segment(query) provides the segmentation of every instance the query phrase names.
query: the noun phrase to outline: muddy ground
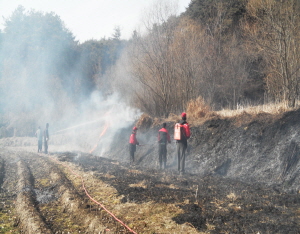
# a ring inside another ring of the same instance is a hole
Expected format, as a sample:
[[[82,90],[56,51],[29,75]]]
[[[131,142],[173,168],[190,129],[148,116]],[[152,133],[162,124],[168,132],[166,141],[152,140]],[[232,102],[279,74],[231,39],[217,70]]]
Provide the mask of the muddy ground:
[[[167,170],[159,170],[157,163],[156,133],[160,126],[139,127],[138,138],[142,146],[137,149],[135,165],[129,165],[127,143],[130,133],[130,128],[120,130],[115,137],[110,149],[104,152],[101,142],[92,154],[87,150],[69,147],[67,150],[56,144],[55,136],[52,137],[48,155],[36,153],[36,142],[34,138],[8,138],[0,140],[0,233],[218,233],[300,233],[299,152],[298,148],[300,127],[298,120],[300,110],[277,116],[263,114],[253,117],[246,114],[230,119],[212,118],[198,126],[192,125],[193,136],[190,140],[186,174],[180,177],[176,169],[175,141],[169,146]],[[92,198],[102,204],[126,225],[126,227],[117,221],[100,206],[89,199],[82,186],[82,182]]]

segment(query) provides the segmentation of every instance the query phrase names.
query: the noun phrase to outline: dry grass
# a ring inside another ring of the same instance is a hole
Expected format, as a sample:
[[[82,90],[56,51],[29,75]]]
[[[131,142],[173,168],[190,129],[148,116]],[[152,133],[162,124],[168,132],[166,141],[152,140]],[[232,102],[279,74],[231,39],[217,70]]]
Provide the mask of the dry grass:
[[[186,109],[188,123],[193,126],[197,126],[210,119],[231,118],[242,116],[244,120],[249,119],[259,114],[268,114],[272,115],[277,116],[285,112],[293,110],[300,107],[300,101],[297,101],[295,109],[288,106],[287,102],[273,103],[266,104],[262,105],[252,106],[246,106],[238,105],[236,110],[229,109],[225,109],[218,111],[213,111],[208,104],[206,104],[202,97],[198,97],[198,98],[190,101],[187,105],[187,111]],[[172,113],[166,118],[153,118],[146,114],[143,114],[140,118],[137,123],[138,128],[142,130],[147,130],[152,127],[160,125],[164,122],[171,122],[175,123],[181,120],[181,116]]]
[[[189,123],[193,125],[199,125],[207,120],[215,118],[232,118],[242,116],[244,120],[254,118],[252,117],[261,114],[267,114],[277,116],[283,113],[289,111],[294,110],[298,107],[293,108],[289,107],[286,102],[276,103],[271,103],[262,105],[254,106],[238,106],[236,110],[225,109],[218,111],[210,111],[208,107],[203,104],[200,98],[199,106],[196,105],[197,101],[190,104],[187,112]],[[296,106],[300,107],[300,102],[298,102]],[[198,113],[206,113],[204,114],[200,114]]]
[[[138,128],[143,131],[143,130],[147,130],[148,129],[152,126],[153,122],[153,120],[149,115],[144,113],[144,115],[143,113],[137,122],[136,127],[137,125],[137,129]]]
[[[238,106],[236,110],[223,109],[223,110],[215,112],[220,116],[223,117],[234,117],[240,115],[245,112],[251,115],[256,115],[262,113],[266,113],[275,115],[284,113],[285,112],[290,111],[297,108],[293,108],[289,107],[288,106],[286,102],[283,102],[279,103],[271,103],[262,105],[254,106]]]
[[[129,184],[129,187],[140,187],[146,189],[147,188],[146,181],[144,180],[142,181],[138,182],[140,183],[133,184]]]
[[[181,119],[179,115],[176,115],[172,113],[170,114],[169,114],[168,118],[163,121],[168,122],[175,122],[173,123],[177,122]]]
[[[187,105],[187,113],[189,118],[193,119],[197,119],[205,117],[207,114],[211,112],[211,109],[209,105],[207,105],[202,97],[198,97],[198,98],[194,100],[190,100]]]

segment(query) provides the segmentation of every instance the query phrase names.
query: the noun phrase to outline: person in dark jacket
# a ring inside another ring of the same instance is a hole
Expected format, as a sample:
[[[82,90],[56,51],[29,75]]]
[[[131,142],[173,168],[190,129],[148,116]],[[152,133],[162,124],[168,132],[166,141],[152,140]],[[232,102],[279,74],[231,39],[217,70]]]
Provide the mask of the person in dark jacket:
[[[48,154],[48,148],[49,134],[48,130],[49,124],[48,122],[46,125],[46,129],[44,131],[44,150],[45,154]]]
[[[129,145],[130,159],[130,164],[133,164],[134,162],[134,154],[136,150],[136,145],[139,145],[139,143],[136,137],[136,134],[138,129],[137,127],[133,127],[132,133],[131,133],[129,141]]]
[[[171,143],[170,136],[167,129],[166,128],[166,123],[163,123],[162,127],[159,131],[158,134],[158,138],[159,150],[158,148],[159,156],[159,163],[160,169],[164,169],[166,168],[167,154],[167,143]]]
[[[181,136],[180,140],[177,140],[177,146],[178,164],[178,170],[180,174],[181,175],[185,173],[185,163],[187,144],[187,140],[188,140],[190,136],[190,132],[188,124],[186,120],[186,113],[183,112],[181,115],[182,119],[179,123],[182,127],[181,128]]]

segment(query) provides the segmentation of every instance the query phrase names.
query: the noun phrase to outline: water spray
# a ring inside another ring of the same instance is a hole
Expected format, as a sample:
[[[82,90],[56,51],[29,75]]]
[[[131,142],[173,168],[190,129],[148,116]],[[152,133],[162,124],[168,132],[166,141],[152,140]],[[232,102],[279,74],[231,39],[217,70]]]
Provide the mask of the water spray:
[[[86,125],[98,122],[103,121],[103,119],[98,119],[96,120],[83,123],[70,127],[54,132],[54,134],[61,132],[66,131],[80,127]]]
[[[91,121],[86,122],[70,127],[54,132],[54,134],[61,132],[66,131],[80,127],[86,125],[99,122],[104,120],[102,119],[104,118],[101,118]],[[111,112],[111,110],[107,111],[103,116],[106,116],[110,114]]]

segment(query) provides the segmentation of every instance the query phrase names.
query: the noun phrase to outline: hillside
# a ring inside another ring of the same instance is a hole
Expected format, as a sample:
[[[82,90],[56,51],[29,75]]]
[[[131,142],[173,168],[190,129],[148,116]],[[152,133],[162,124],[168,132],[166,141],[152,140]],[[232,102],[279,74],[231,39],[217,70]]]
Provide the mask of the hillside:
[[[298,192],[300,189],[300,151],[299,147],[300,139],[300,126],[299,121],[300,113],[300,109],[278,115],[274,115],[266,113],[251,115],[245,112],[235,117],[227,118],[214,117],[207,120],[202,124],[198,126],[191,125],[192,136],[189,142],[186,170],[189,174],[206,175],[213,175],[240,180],[246,182],[260,182],[268,185],[281,187],[286,190],[292,192]],[[144,145],[137,148],[136,157],[136,166],[152,168],[158,168],[158,148],[156,142],[157,132],[160,126],[152,126],[146,127],[142,126],[140,131],[138,131],[137,138]],[[123,129],[115,139],[113,150],[108,156],[124,162],[128,162],[129,156],[127,142],[132,129]],[[175,170],[177,166],[176,145],[174,139],[168,147],[168,170]],[[174,122],[168,122],[168,128],[172,137]]]

